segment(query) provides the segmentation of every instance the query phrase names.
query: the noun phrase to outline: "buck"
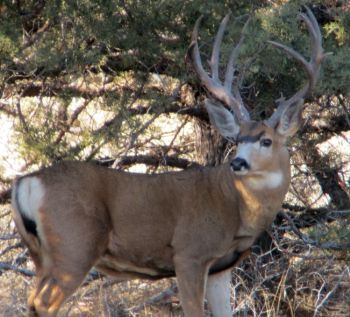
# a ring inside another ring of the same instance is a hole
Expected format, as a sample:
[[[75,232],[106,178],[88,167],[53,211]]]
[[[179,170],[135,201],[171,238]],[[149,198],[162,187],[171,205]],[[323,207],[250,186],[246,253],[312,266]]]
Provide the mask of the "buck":
[[[188,54],[200,80],[210,94],[205,103],[211,122],[222,136],[237,143],[236,153],[230,161],[219,166],[155,175],[132,174],[81,162],[64,162],[19,178],[15,182],[12,194],[13,214],[19,232],[28,247],[36,268],[36,285],[28,300],[30,316],[55,316],[65,299],[76,290],[92,267],[119,278],[145,278],[154,279],[176,276],[181,304],[186,317],[203,317],[205,296],[214,317],[232,317],[230,294],[231,268],[239,263],[261,232],[270,225],[280,208],[290,183],[290,160],[285,141],[298,130],[304,99],[315,85],[324,55],[321,42],[321,35],[316,19],[307,7],[300,15],[307,27],[311,40],[311,57],[309,61],[294,50],[276,42],[269,42],[296,60],[306,71],[308,79],[303,87],[288,99],[280,99],[276,110],[269,119],[262,121],[252,121],[242,101],[234,72],[240,41],[231,53],[223,82],[219,75],[219,54],[223,36],[229,17],[223,19],[215,39],[210,63],[212,75],[208,75],[202,65],[198,43],[199,18],[195,25]]]

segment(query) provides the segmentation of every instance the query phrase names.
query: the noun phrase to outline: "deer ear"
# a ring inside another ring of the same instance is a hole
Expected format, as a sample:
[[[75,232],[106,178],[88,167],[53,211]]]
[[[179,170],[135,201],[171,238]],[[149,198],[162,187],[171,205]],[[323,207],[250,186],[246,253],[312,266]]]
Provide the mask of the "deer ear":
[[[239,124],[234,115],[223,106],[218,106],[214,104],[207,98],[205,101],[205,106],[208,112],[210,121],[217,129],[221,135],[227,139],[231,140],[236,138],[239,132],[240,128]]]
[[[283,136],[287,138],[292,136],[296,133],[299,128],[301,124],[302,120],[301,114],[303,109],[304,99],[301,99],[296,103],[288,107],[282,112],[275,128],[278,133]]]

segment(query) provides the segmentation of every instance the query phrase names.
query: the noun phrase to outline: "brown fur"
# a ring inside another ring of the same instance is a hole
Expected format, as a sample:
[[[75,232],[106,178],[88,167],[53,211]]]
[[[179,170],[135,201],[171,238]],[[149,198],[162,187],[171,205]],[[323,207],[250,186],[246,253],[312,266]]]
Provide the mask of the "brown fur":
[[[289,157],[277,134],[260,124],[254,128],[258,134],[263,128],[274,140],[274,161],[264,162],[264,158],[256,158],[254,169],[275,170],[282,170],[285,176],[279,188],[266,189],[262,192],[249,188],[249,178],[260,177],[252,175],[235,176],[228,164],[213,168],[204,168],[197,170],[151,175],[125,173],[87,163],[75,162],[64,162],[24,177],[37,177],[44,187],[45,195],[39,210],[41,230],[38,239],[26,231],[20,219],[19,210],[15,209],[15,219],[20,232],[34,256],[38,275],[37,286],[29,301],[35,316],[54,316],[63,300],[77,288],[92,266],[119,277],[141,277],[158,278],[177,275],[184,308],[193,316],[197,316],[198,305],[202,306],[206,273],[218,260],[236,251],[241,252],[246,251],[261,232],[271,223],[280,207],[289,183]]]

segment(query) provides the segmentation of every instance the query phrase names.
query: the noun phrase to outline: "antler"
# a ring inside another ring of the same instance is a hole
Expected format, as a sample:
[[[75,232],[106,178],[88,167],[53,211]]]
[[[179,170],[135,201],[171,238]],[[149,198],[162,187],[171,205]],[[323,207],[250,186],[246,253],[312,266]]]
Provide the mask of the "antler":
[[[274,46],[285,51],[290,56],[300,63],[306,71],[308,76],[308,82],[289,99],[281,98],[277,100],[278,104],[278,108],[266,122],[271,126],[275,126],[280,116],[286,109],[292,105],[299,105],[305,97],[312,91],[317,81],[319,74],[321,63],[325,57],[331,53],[324,53],[322,46],[322,35],[316,19],[311,10],[305,6],[306,14],[300,12],[300,17],[305,23],[309,31],[312,51],[310,61],[308,61],[299,53],[293,49],[275,41],[268,41]]]
[[[189,50],[189,54],[197,74],[203,84],[212,95],[217,99],[233,110],[238,122],[250,120],[250,116],[248,111],[244,105],[239,90],[237,80],[234,75],[235,68],[235,64],[238,54],[239,49],[244,38],[244,32],[248,23],[246,23],[242,31],[241,37],[237,45],[232,49],[227,66],[225,75],[224,84],[222,84],[219,78],[219,62],[220,48],[225,30],[229,19],[230,14],[227,14],[221,23],[215,39],[210,63],[212,75],[210,77],[204,69],[201,60],[198,42],[198,29],[203,16],[197,19],[192,34],[192,41]],[[230,90],[233,85],[233,92]]]

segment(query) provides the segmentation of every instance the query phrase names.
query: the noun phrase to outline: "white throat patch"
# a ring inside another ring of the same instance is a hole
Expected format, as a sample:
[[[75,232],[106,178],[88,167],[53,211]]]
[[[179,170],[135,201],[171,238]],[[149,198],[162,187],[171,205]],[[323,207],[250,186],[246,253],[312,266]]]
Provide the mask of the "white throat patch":
[[[265,188],[273,189],[278,187],[282,184],[284,177],[283,173],[279,170],[280,171],[272,172],[265,172],[260,174],[256,177],[248,177],[247,181],[248,181],[249,186],[256,190],[262,190]]]

